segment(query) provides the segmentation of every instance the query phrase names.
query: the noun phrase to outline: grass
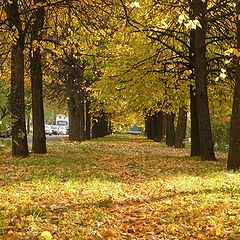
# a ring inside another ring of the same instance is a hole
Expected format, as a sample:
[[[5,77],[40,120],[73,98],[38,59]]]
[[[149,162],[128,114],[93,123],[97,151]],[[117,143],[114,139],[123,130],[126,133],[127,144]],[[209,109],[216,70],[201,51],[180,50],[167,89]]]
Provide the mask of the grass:
[[[40,234],[46,231],[50,233],[53,239],[63,240],[96,239],[217,239],[240,239],[240,173],[226,172],[226,156],[219,154],[219,161],[214,162],[202,161],[197,158],[190,158],[188,150],[169,148],[160,143],[155,143],[138,136],[110,136],[105,138],[79,143],[63,142],[51,143],[48,147],[48,154],[44,155],[33,154],[27,159],[15,159],[11,157],[8,147],[1,150],[2,157],[0,163],[0,239],[39,239]]]

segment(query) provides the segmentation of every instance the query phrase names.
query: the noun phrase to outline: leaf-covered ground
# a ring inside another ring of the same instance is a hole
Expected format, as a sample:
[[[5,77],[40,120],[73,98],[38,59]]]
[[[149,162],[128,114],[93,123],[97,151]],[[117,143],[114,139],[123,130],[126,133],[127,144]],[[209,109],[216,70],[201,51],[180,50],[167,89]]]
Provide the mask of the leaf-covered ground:
[[[84,239],[148,239],[240,239],[240,174],[226,172],[226,159],[218,155],[218,161],[214,162],[202,161],[196,158],[190,158],[187,150],[182,150],[166,147],[162,144],[151,142],[142,137],[130,136],[111,136],[103,139],[88,141],[82,143],[58,142],[48,146],[49,153],[45,155],[32,155],[26,159],[13,159],[6,149],[2,150],[0,160],[0,239],[14,239],[18,240],[37,239],[79,240]]]

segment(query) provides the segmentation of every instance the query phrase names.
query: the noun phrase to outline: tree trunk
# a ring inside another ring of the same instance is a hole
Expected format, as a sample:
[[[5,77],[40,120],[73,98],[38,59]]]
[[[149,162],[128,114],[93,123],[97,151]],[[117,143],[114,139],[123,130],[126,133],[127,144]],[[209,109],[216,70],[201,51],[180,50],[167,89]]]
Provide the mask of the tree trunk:
[[[154,111],[151,116],[152,131],[151,136],[152,134],[152,140],[157,141],[158,129],[158,116],[157,111]]]
[[[197,104],[196,93],[196,89],[192,86],[190,86],[190,102],[191,130],[191,154],[189,154],[193,157],[196,156],[200,156],[200,140],[199,133],[198,114]],[[193,28],[190,32],[190,46],[189,59],[190,61],[189,68],[192,72],[190,76],[190,80],[195,80],[194,67],[194,52],[195,46],[194,48],[195,36],[195,31]],[[194,9],[190,8],[190,16],[192,20],[194,19],[192,10]]]
[[[185,106],[179,108],[178,119],[177,126],[176,130],[175,143],[174,147],[177,148],[184,148],[185,146],[186,135],[187,117],[187,111]]]
[[[210,118],[209,109],[207,87],[207,72],[206,49],[206,43],[205,45],[207,26],[207,21],[205,15],[207,8],[207,3],[200,0],[194,0],[193,5],[195,16],[199,18],[201,25],[201,29],[199,26],[195,31],[195,36],[194,49],[195,47],[194,55],[195,71],[196,91],[198,114],[199,129],[200,141],[200,155],[202,160],[216,160],[214,153],[213,146]]]
[[[81,101],[80,96],[78,92],[78,83],[76,86],[76,81],[78,80],[74,79],[74,78],[73,74],[68,74],[67,84],[68,94],[68,98],[69,126],[69,140],[72,141],[80,141],[80,129],[81,111],[80,107]]]
[[[84,63],[80,63],[71,55],[69,55],[67,59],[68,59],[67,66],[67,72],[68,72],[67,76],[68,80],[66,83],[69,101],[68,100],[69,118],[69,140],[72,141],[83,141],[85,138],[85,134],[84,130],[85,124],[84,99],[83,80],[85,67]]]
[[[167,115],[167,127],[166,138],[166,142],[167,146],[174,146],[175,140],[175,135],[174,120],[174,114],[172,113],[168,114]]]
[[[107,135],[108,135],[108,119],[105,113],[101,113],[101,114],[97,119],[93,120],[92,133],[92,138],[98,138],[103,137]]]
[[[24,89],[24,56],[23,52],[24,48],[23,49],[24,44],[19,38],[17,44],[12,46],[11,59],[11,115],[13,120],[12,133],[12,156],[21,156],[25,157],[29,155],[27,140],[26,128],[25,115]]]
[[[85,118],[86,120],[85,113],[85,106],[83,96],[81,93],[80,109],[80,134],[79,138],[80,136],[80,141],[86,140],[85,139]]]
[[[240,58],[236,56],[236,78],[235,83],[234,94],[232,112],[230,130],[230,143],[228,157],[227,168],[230,170],[236,170],[240,169],[240,62]],[[240,12],[240,1],[238,1],[236,7],[237,36],[237,49],[240,49],[240,20],[238,16],[239,16]]]
[[[40,48],[32,49],[30,56],[31,80],[32,98],[32,103],[33,125],[33,130],[32,151],[35,153],[43,154],[47,152],[46,143],[45,129],[44,122],[44,118],[43,95],[43,89],[42,66],[42,57],[40,52]],[[38,7],[35,13],[35,19],[34,23],[32,27],[31,38],[31,42],[41,40],[41,30],[43,29],[44,23],[45,12],[43,7]],[[35,3],[42,2],[38,0],[34,0]]]
[[[74,117],[75,133],[74,132],[75,137],[74,141],[80,141],[82,140],[80,136],[81,132],[81,99],[79,99],[80,95],[79,97],[77,93],[76,94],[76,90],[74,96],[75,106],[74,113],[75,113]]]
[[[69,124],[69,140],[71,141],[75,141],[75,100],[73,92],[73,86],[72,81],[73,81],[69,75],[68,80],[68,85],[67,83],[68,91],[68,106]]]
[[[35,153],[43,154],[47,152],[46,143],[45,129],[44,122],[44,116],[43,97],[43,93],[42,88],[43,90],[42,77],[42,69],[41,56],[40,49],[38,49],[33,51],[33,54],[30,59],[31,65],[31,78],[32,98],[32,102],[33,126],[33,130],[32,151]]]
[[[90,107],[90,101],[87,99],[85,104],[86,108],[86,126],[85,135],[85,139],[88,140],[91,138],[91,122]]]
[[[150,115],[149,114],[147,118],[148,130],[148,138],[152,140],[154,140],[154,119],[153,115],[151,115],[153,113],[150,113]]]
[[[155,127],[154,126],[155,130],[155,135],[154,140],[158,142],[161,142],[164,136],[164,113],[162,111],[158,112],[160,111],[156,112],[155,121],[154,123]]]
[[[152,120],[151,115],[147,114],[145,118],[145,134],[148,139],[152,139]]]
[[[18,35],[15,42],[12,46],[11,53],[11,95],[10,99],[11,115],[13,123],[12,130],[12,156],[21,156],[25,157],[29,154],[27,140],[26,127],[25,112],[24,89],[24,54],[25,34],[23,30],[23,26],[20,17],[18,2],[17,0],[13,0],[5,3],[5,9],[7,17],[7,21],[9,28],[16,27],[15,33],[19,34]]]
[[[191,116],[191,155],[192,157],[196,156],[200,156],[200,143],[199,128],[198,117],[197,104],[196,93],[195,88],[194,90],[192,86],[190,86],[190,98]]]

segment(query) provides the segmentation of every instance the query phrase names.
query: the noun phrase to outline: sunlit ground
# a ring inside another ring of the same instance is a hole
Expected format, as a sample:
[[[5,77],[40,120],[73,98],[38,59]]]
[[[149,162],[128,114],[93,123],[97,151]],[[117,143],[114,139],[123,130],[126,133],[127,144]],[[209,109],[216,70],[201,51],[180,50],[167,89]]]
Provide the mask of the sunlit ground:
[[[0,239],[69,239],[73,240],[86,239],[226,239],[240,239],[240,173],[226,172],[226,159],[224,155],[218,154],[218,161],[214,162],[202,161],[197,158],[190,158],[188,150],[168,148],[162,144],[149,141],[141,136],[112,136],[97,140],[88,141],[81,143],[71,143],[67,141],[52,143],[48,146],[49,153],[45,155],[32,155],[26,159],[12,159],[9,149],[1,148],[0,173]],[[39,236],[47,230],[48,235]]]

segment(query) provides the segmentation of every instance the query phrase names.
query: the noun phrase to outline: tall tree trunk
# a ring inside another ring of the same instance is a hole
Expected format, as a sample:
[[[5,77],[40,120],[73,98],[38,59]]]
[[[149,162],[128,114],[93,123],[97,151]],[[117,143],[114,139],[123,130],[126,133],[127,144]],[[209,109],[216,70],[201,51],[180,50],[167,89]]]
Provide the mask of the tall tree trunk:
[[[196,91],[191,85],[190,88],[190,99],[191,117],[191,155],[192,157],[201,155],[200,150],[200,141],[199,130],[198,115],[197,106]]]
[[[167,146],[174,146],[175,140],[175,135],[174,120],[174,114],[172,113],[168,114],[167,115],[167,127],[166,138],[166,142]]]
[[[148,117],[149,130],[147,131],[149,131],[148,135],[149,137],[148,138],[152,140],[154,140],[154,118],[151,112],[150,115]]]
[[[12,47],[11,54],[11,95],[10,100],[11,114],[13,122],[12,131],[12,156],[21,156],[25,157],[29,154],[27,140],[26,127],[25,112],[24,89],[24,54],[25,34],[22,23],[20,17],[18,2],[17,0],[11,1],[5,1],[5,5],[4,5],[7,17],[7,23],[10,28],[16,27],[17,31],[15,31],[18,35],[15,42]]]
[[[207,2],[203,2],[202,0],[194,0],[193,5],[194,15],[199,18],[201,24],[201,28],[197,27],[195,31],[195,36],[194,49],[195,47],[194,55],[195,71],[196,91],[198,114],[199,129],[200,141],[200,151],[201,159],[206,160],[216,160],[214,153],[211,128],[210,119],[208,99],[207,84],[207,72],[206,49],[206,43],[205,45],[207,26],[207,21],[205,15],[207,8]]]
[[[73,140],[76,141],[82,141],[81,136],[81,113],[82,115],[81,108],[81,98],[77,86],[74,86],[74,105],[74,110],[73,121],[70,123],[74,125],[74,130],[73,134],[74,134]]]
[[[83,96],[83,94],[81,94],[80,110],[80,134],[79,138],[80,136],[80,141],[86,140],[85,139],[85,119],[86,121],[85,112],[85,106]]]
[[[162,141],[162,140],[164,136],[164,113],[162,111],[158,111],[157,113],[156,111],[155,122],[155,132],[156,130],[155,135],[155,141],[159,142]]]
[[[43,95],[43,89],[42,66],[42,57],[40,52],[40,48],[32,49],[30,56],[31,78],[32,100],[33,127],[33,131],[32,150],[35,153],[43,154],[47,152],[46,143],[45,129],[44,122],[44,118]],[[43,7],[38,7],[35,13],[35,19],[34,23],[32,27],[31,38],[31,42],[41,40],[41,30],[43,29],[44,23],[45,12]],[[42,2],[38,0],[34,0],[35,3]]]
[[[86,107],[86,126],[85,135],[85,139],[88,140],[91,138],[91,122],[90,107],[90,103],[89,99],[86,99],[85,105]]]
[[[236,56],[236,78],[235,83],[234,94],[232,112],[230,130],[230,143],[228,157],[227,168],[230,170],[236,170],[240,169],[240,58]],[[237,48],[239,51],[240,47],[240,21],[239,17],[240,13],[240,1],[237,1],[236,9],[237,35]]]
[[[73,81],[69,75],[67,81],[68,82],[67,86],[68,96],[68,106],[69,124],[69,140],[71,141],[75,141],[75,100],[73,90]]]
[[[83,63],[78,62],[73,56],[74,55],[69,55],[67,58],[67,76],[68,80],[66,83],[69,101],[68,100],[69,116],[69,140],[74,141],[83,141],[85,138],[85,134],[84,130],[85,124],[84,99],[83,88],[85,64]]]
[[[197,103],[196,94],[196,89],[192,86],[190,86],[190,102],[191,130],[191,156],[200,156],[200,139],[199,135],[200,131],[199,132],[198,115]],[[189,57],[190,61],[189,68],[191,71],[190,80],[194,80],[195,79],[194,68],[194,52],[195,46],[194,48],[195,36],[195,31],[193,28],[190,32],[190,48]],[[193,21],[194,19],[192,6],[190,9],[190,17]]]
[[[176,130],[175,143],[174,147],[177,148],[184,148],[185,146],[186,133],[187,119],[187,111],[185,106],[179,108],[178,117],[177,127]]]
[[[85,123],[86,127],[85,132],[85,139],[88,140],[91,138],[91,120],[90,105],[91,99],[89,95],[89,92],[87,91],[85,91]],[[86,83],[85,81],[86,88],[89,88],[91,85],[92,78],[90,77],[86,77]]]
[[[98,119],[93,120],[92,133],[92,138],[98,138],[103,137],[109,134],[108,131],[109,128],[108,123],[108,119],[106,113],[102,112],[100,116],[98,117],[96,118]]]
[[[32,95],[32,99],[33,129],[32,150],[35,153],[43,154],[47,152],[46,143],[45,129],[44,122],[44,117],[43,96],[42,71],[41,56],[40,49],[38,49],[33,51],[33,54],[30,59],[31,63],[31,81]]]
[[[167,125],[165,115],[162,111],[158,112],[155,112],[152,116],[151,113],[147,113],[145,119],[145,134],[147,138],[158,142],[162,141],[162,140],[166,134],[166,127]]]
[[[69,110],[69,140],[72,141],[83,141],[85,138],[84,128],[85,126],[84,107],[84,103],[81,98],[82,98],[81,94],[79,94],[77,90],[75,91],[74,89],[74,94],[71,96],[69,96],[68,106]]]
[[[11,112],[12,118],[14,122],[12,128],[12,156],[21,156],[26,157],[29,153],[28,149],[26,129],[25,114],[24,90],[24,58],[23,49],[24,43],[19,39],[17,43],[12,46],[11,59]]]
[[[158,129],[158,115],[157,111],[154,111],[151,116],[152,126],[152,140],[157,141]]]
[[[69,74],[68,77],[67,85],[68,93],[68,101],[69,121],[69,140],[72,141],[81,141],[80,135],[80,131],[81,111],[81,98],[79,92],[79,86],[77,81],[79,80],[75,79],[73,74]]]
[[[145,134],[148,139],[152,139],[152,120],[151,115],[148,114],[150,113],[147,113],[145,119]]]

